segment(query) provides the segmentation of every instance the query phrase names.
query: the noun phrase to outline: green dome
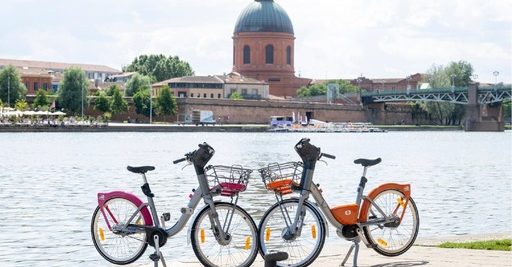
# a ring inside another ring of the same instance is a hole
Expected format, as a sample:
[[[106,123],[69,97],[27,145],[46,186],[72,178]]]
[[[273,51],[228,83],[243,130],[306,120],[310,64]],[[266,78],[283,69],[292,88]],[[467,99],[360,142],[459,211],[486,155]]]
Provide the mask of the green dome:
[[[256,0],[243,10],[238,19],[235,28],[235,33],[244,32],[280,32],[294,34],[293,26],[289,17],[285,10],[272,0]]]

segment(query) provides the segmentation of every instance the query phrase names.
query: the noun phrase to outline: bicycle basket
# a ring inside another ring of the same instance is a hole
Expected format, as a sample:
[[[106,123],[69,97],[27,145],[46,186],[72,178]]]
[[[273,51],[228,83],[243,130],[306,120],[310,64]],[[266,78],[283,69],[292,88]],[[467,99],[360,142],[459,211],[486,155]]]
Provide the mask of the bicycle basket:
[[[299,185],[302,174],[302,162],[288,162],[286,163],[273,163],[264,168],[259,169],[260,174],[265,185],[267,190],[284,195],[289,194],[293,192],[292,188],[292,184]]]
[[[217,166],[210,165],[205,168],[209,184],[213,188],[220,187],[222,196],[228,196],[230,197],[235,195],[246,190],[250,175],[252,171],[251,169],[245,169],[240,166],[231,166],[215,165]]]

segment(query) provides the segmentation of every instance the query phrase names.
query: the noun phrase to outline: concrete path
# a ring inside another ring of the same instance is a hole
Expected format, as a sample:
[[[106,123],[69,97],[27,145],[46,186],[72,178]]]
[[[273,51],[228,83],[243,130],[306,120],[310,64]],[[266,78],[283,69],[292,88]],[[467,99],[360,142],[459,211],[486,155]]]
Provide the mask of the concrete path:
[[[428,246],[413,246],[409,251],[400,256],[391,258],[382,256],[370,249],[362,247],[360,251],[358,267],[412,267],[416,266],[437,267],[481,267],[485,266],[502,267],[512,266],[512,252],[459,249],[445,249]],[[330,267],[338,267],[349,247],[347,242],[342,242],[345,244],[338,246],[330,245],[326,245],[321,254],[311,266]],[[167,251],[167,261],[169,267],[197,267],[202,266],[195,257],[183,258],[176,260],[176,256],[171,258]],[[258,267],[264,267],[262,259],[259,255],[253,266]],[[352,266],[352,257],[346,265],[347,266]],[[150,267],[154,265],[146,264],[142,266]],[[139,262],[145,261],[142,257]]]

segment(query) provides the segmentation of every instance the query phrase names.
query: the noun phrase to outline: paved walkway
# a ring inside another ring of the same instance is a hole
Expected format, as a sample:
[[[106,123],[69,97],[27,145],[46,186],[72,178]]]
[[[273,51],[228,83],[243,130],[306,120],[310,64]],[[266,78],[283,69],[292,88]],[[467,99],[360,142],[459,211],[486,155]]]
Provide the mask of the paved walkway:
[[[363,247],[360,250],[358,265],[360,267],[412,267],[416,266],[437,267],[481,267],[485,266],[502,267],[512,266],[512,252],[459,249],[444,249],[430,246],[416,245],[403,255],[396,257],[385,257],[378,254],[370,249]],[[337,246],[330,244],[326,244],[321,254],[311,266],[332,267],[339,266],[345,254],[348,250],[349,246],[349,242],[339,242],[343,245]],[[167,251],[168,266],[171,267],[197,267],[202,266],[194,257],[175,260],[171,260],[170,253],[172,252]],[[259,255],[253,266],[258,267],[264,267],[262,259]],[[351,257],[345,266],[352,266]],[[149,267],[153,265],[147,263],[141,266]],[[145,259],[141,258],[138,262],[142,263]],[[174,259],[178,258],[174,255]]]

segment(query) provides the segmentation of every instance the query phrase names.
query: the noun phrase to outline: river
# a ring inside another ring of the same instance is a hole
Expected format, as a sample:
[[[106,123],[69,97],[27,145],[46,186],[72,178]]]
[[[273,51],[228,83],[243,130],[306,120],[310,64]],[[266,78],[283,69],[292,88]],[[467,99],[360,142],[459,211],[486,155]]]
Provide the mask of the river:
[[[143,196],[140,191],[141,177],[126,171],[126,165],[154,165],[157,169],[148,175],[159,213],[170,211],[172,224],[179,217],[179,208],[186,205],[190,190],[198,186],[192,166],[181,170],[184,165],[171,165],[173,160],[196,148],[198,143],[206,141],[217,150],[211,164],[240,164],[252,168],[259,168],[270,162],[281,162],[299,159],[293,150],[293,145],[306,134],[278,133],[0,133],[0,199],[2,204],[0,230],[0,266],[110,266],[96,251],[90,238],[90,218],[96,206],[96,192],[122,189]],[[327,202],[333,206],[353,202],[362,169],[352,161],[361,157],[371,158],[382,157],[382,163],[369,169],[367,191],[381,183],[390,182],[407,182],[412,184],[412,195],[418,205],[421,221],[419,239],[440,236],[508,232],[512,227],[511,205],[512,175],[512,133],[455,132],[397,132],[365,134],[307,134],[321,150],[337,156],[336,160],[318,164],[314,181],[321,184]],[[274,201],[273,195],[266,192],[260,179],[254,174],[248,189],[241,197],[240,205],[248,210],[257,222],[264,212]],[[187,244],[187,232],[185,228],[182,233],[170,239],[164,249],[168,258],[179,257],[194,257],[191,246]],[[327,242],[340,242],[335,234],[332,230]],[[138,263],[150,263],[144,255]]]

